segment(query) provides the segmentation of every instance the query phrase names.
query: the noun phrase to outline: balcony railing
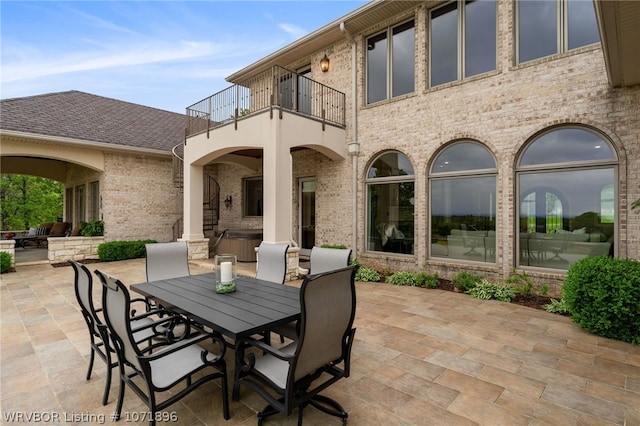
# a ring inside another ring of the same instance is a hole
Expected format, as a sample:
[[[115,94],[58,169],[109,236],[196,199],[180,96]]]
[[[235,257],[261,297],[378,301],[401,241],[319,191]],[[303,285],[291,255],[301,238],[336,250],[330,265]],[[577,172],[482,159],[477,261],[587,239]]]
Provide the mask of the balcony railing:
[[[281,67],[276,66],[238,84],[223,90],[188,107],[186,111],[187,118],[186,129],[187,137],[233,122],[237,123],[239,118],[274,107],[304,115],[327,124],[345,127],[345,94],[313,80]]]

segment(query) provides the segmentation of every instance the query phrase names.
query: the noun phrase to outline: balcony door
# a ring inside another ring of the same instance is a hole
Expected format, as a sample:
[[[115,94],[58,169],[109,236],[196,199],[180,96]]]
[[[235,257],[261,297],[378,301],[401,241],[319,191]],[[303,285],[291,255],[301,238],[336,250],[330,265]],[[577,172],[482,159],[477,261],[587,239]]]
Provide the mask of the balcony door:
[[[312,249],[315,243],[315,202],[316,182],[315,178],[302,178],[299,182],[299,221],[300,225],[299,234],[300,247],[304,249]]]

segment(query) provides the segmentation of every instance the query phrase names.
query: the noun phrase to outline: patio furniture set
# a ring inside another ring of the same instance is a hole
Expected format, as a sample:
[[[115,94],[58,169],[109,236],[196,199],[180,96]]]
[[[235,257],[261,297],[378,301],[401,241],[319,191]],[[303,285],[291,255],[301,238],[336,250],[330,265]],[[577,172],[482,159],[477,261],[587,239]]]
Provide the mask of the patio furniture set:
[[[265,417],[278,413],[288,416],[298,407],[298,423],[302,422],[303,409],[310,405],[346,421],[348,415],[339,403],[319,394],[326,388],[349,375],[351,350],[355,332],[355,267],[348,265],[350,251],[313,248],[310,259],[311,267],[300,288],[284,285],[287,245],[261,243],[258,253],[257,277],[237,277],[235,292],[221,294],[215,291],[216,273],[190,275],[185,242],[147,244],[147,282],[131,285],[130,289],[145,298],[132,299],[126,286],[117,278],[98,270],[94,270],[102,285],[101,308],[96,308],[92,296],[92,275],[85,265],[70,260],[74,269],[76,295],[90,333],[91,355],[86,379],[91,377],[95,353],[106,362],[107,376],[102,405],[107,403],[113,368],[118,367],[119,392],[115,418],[120,416],[126,387],[130,387],[149,407],[149,425],[165,418],[163,410],[203,384],[213,380],[220,380],[223,418],[229,419],[228,383],[225,353],[228,348],[235,351],[232,399],[239,400],[241,386],[246,385],[263,398],[269,406],[258,414],[258,425]],[[288,327],[290,342],[279,348],[270,344],[270,336],[279,327]],[[172,389],[169,398],[159,400],[160,393]],[[209,373],[195,379],[194,374],[201,371]],[[179,391],[174,388],[183,383]]]

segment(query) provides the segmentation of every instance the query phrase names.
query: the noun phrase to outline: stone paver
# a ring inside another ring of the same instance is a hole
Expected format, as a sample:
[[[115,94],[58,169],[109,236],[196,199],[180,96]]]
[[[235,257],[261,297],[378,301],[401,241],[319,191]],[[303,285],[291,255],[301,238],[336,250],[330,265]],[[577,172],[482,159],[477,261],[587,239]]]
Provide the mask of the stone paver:
[[[494,301],[481,301],[462,294],[417,288],[399,287],[378,283],[357,283],[356,339],[352,355],[352,375],[325,392],[336,398],[350,411],[349,423],[355,425],[605,425],[640,425],[640,347],[592,335],[582,330],[565,317]],[[106,368],[98,359],[90,381],[85,379],[89,353],[88,336],[73,293],[73,273],[70,267],[54,268],[48,265],[17,266],[17,271],[0,276],[0,334],[1,350],[0,388],[1,424],[9,424],[10,413],[58,413],[63,420],[74,414],[86,416],[80,423],[91,424],[109,422],[116,403],[117,383],[113,383],[108,404],[102,407],[101,400]],[[245,387],[241,389],[241,401],[231,403],[231,419],[224,423],[220,409],[219,386],[212,382],[168,409],[176,413],[181,425],[256,424],[256,411],[264,406],[262,399]],[[116,276],[128,285],[145,280],[144,259],[126,261],[90,264],[90,269],[100,269]],[[341,422],[309,407],[305,412],[305,424],[337,425]],[[128,388],[123,411],[130,414],[147,410]],[[288,418],[277,416],[265,424],[295,425],[298,419],[295,413]],[[190,268],[193,274],[210,272],[210,263],[203,262]],[[253,274],[256,264],[241,264],[243,274]]]

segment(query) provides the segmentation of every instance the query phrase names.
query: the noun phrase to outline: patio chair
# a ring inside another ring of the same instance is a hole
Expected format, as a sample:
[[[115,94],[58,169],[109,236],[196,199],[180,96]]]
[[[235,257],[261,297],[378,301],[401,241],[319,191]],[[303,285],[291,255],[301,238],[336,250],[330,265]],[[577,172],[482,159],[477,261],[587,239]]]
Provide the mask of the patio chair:
[[[103,285],[103,306],[107,325],[113,341],[118,359],[120,384],[118,400],[113,418],[118,421],[123,406],[125,387],[129,386],[143,401],[149,408],[149,425],[154,426],[158,412],[175,403],[200,386],[212,380],[221,379],[221,392],[224,420],[229,419],[229,412],[226,364],[224,358],[226,347],[224,341],[217,335],[210,334],[201,329],[199,334],[190,336],[184,340],[164,346],[151,352],[141,350],[136,344],[132,327],[132,322],[127,313],[130,300],[129,292],[121,281],[103,272],[95,270]],[[216,348],[214,353],[200,346],[208,340]],[[205,370],[216,370],[205,375],[199,374],[195,377],[196,373]],[[158,397],[162,392],[164,398],[160,401]],[[175,387],[184,382],[186,386]]]
[[[309,257],[310,261],[310,266],[309,270],[300,268],[301,275],[316,274],[342,268],[348,266],[352,250],[350,249],[338,249],[314,246],[312,249]]]
[[[263,242],[259,245],[258,256],[258,260],[256,278],[259,279],[276,283],[284,284],[287,268],[287,253],[289,246],[288,244],[271,244]]]
[[[314,246],[311,251],[310,256],[310,266],[309,270],[299,268],[301,275],[316,274],[330,271],[342,268],[348,266],[352,250],[350,249],[337,249],[320,247]],[[280,335],[283,342],[283,336],[293,340],[297,338],[298,334],[298,322],[292,322],[281,326],[275,327],[272,331]]]
[[[284,347],[277,349],[263,342],[250,339],[241,340],[241,344],[259,349],[264,355],[258,356],[252,351],[247,354],[238,374],[238,382],[233,386],[247,385],[267,401],[268,406],[258,414],[258,425],[265,417],[278,413],[288,416],[294,409],[298,408],[298,424],[302,424],[303,408],[311,405],[328,414],[340,417],[346,425],[348,414],[338,402],[320,394],[324,390],[341,379],[350,376],[350,357],[355,331],[353,327],[356,304],[356,295],[354,282],[356,267],[351,266],[329,272],[307,276],[303,281],[300,294],[301,309],[300,334],[298,340]]]
[[[116,354],[108,332],[107,327],[102,318],[102,308],[95,308],[93,301],[93,281],[92,274],[86,266],[73,260],[69,260],[75,274],[74,285],[76,298],[89,331],[91,351],[86,379],[90,380],[96,353],[104,361],[107,367],[106,380],[102,404],[107,405],[111,382],[112,369],[117,366],[117,361],[111,357]],[[151,346],[151,338],[160,336],[167,338],[169,329],[161,324],[154,328],[146,328],[134,333],[134,339],[137,344],[145,342]],[[148,316],[157,313],[148,311],[152,314],[144,314],[144,316],[131,318],[135,328],[154,324],[154,320]],[[132,300],[131,303],[146,302],[142,298]]]
[[[188,260],[188,249],[186,241],[179,241],[175,242],[145,244],[146,254],[146,271],[147,281],[154,281],[181,277],[190,275]]]

